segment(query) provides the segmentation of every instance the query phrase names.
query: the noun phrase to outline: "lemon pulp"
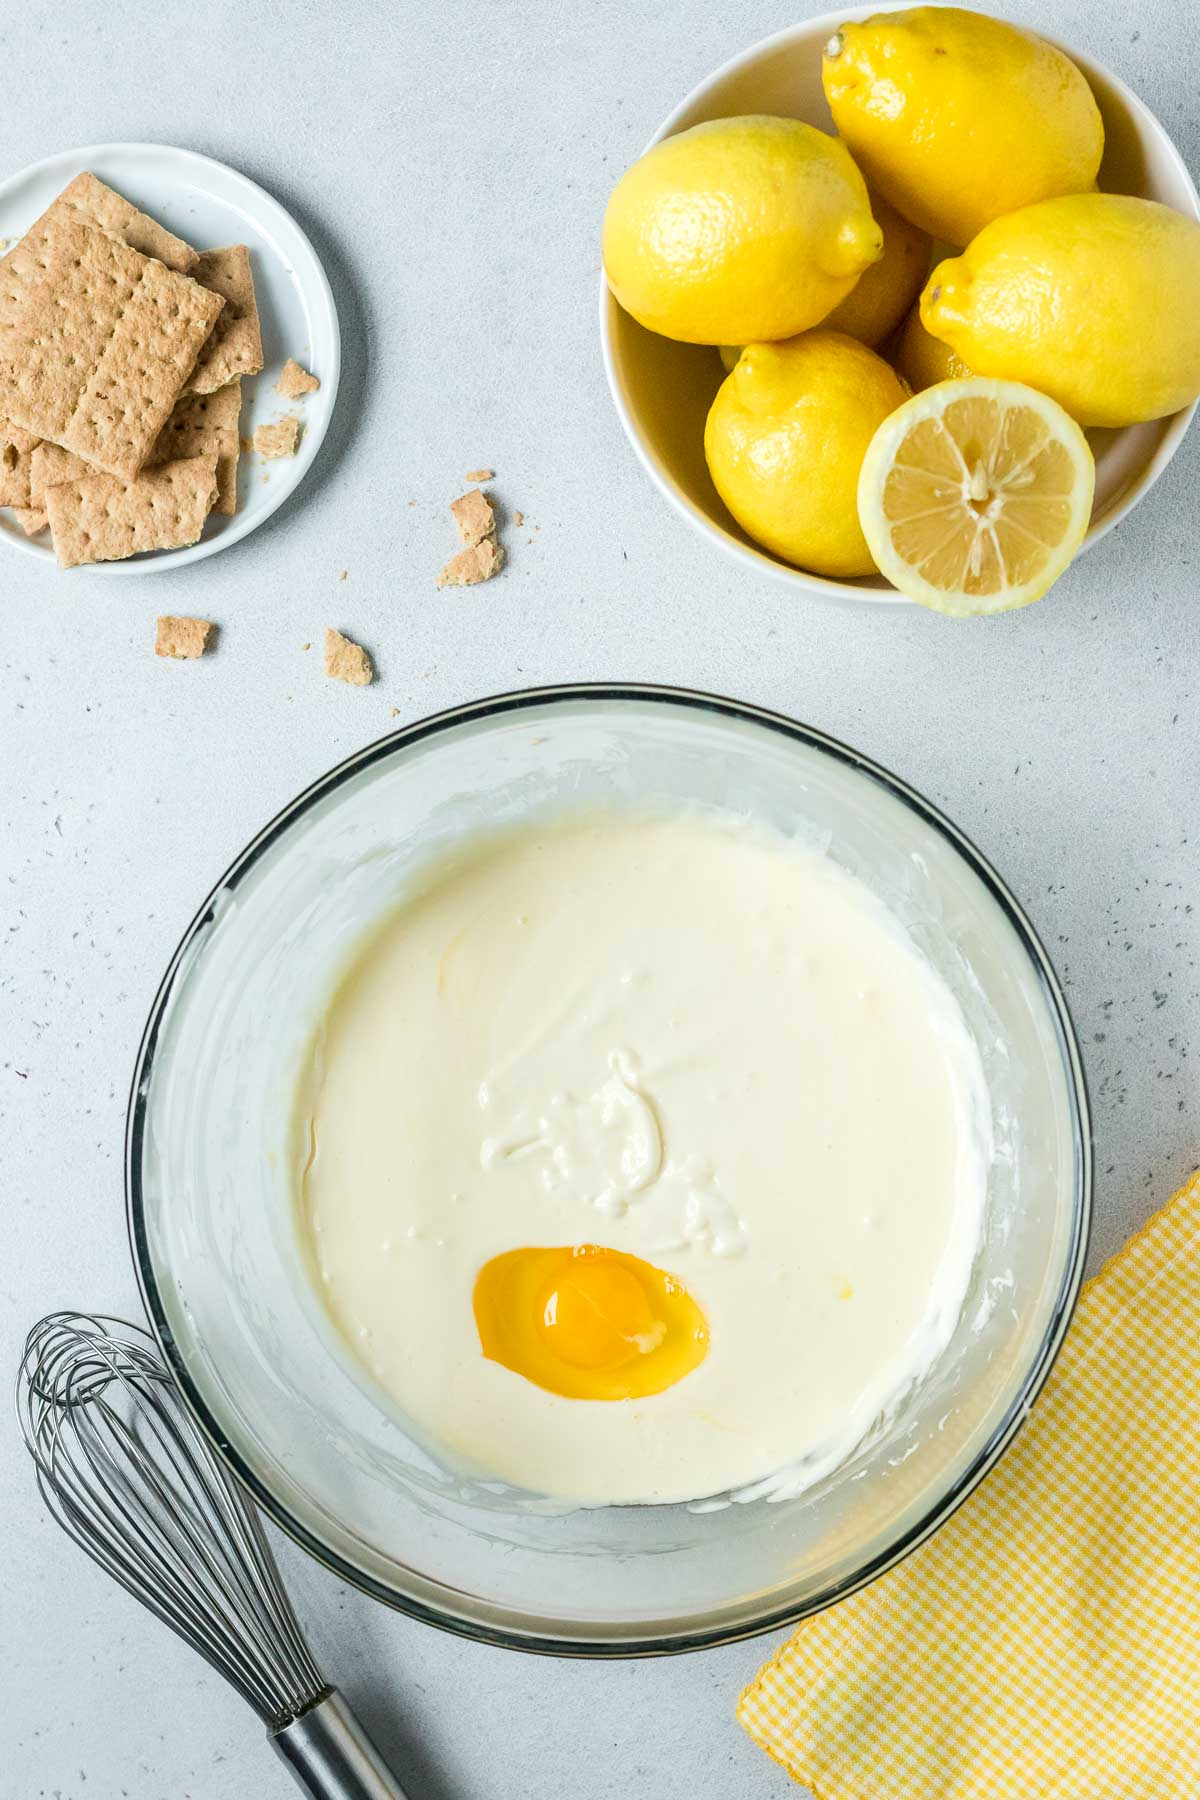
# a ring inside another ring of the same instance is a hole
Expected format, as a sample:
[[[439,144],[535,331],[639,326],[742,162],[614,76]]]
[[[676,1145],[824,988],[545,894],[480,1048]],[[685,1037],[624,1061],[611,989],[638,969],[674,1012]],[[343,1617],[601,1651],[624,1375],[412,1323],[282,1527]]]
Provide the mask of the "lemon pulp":
[[[880,569],[905,595],[944,612],[967,614],[1004,610],[1039,599],[1069,564],[1087,529],[1094,487],[1094,464],[1083,433],[1056,402],[1020,384],[973,378],[940,383],[907,401],[878,430],[865,457],[859,485],[859,520]]]

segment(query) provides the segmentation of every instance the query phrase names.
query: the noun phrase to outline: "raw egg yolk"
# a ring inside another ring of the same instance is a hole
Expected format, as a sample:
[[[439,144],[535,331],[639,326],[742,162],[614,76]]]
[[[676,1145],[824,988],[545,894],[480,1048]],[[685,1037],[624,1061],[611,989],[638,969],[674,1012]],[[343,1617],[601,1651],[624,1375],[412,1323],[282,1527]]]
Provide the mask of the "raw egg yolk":
[[[573,1399],[618,1400],[651,1396],[673,1385],[699,1365],[709,1349],[707,1319],[676,1277],[632,1255],[593,1245],[572,1247],[515,1249],[493,1258],[479,1271],[474,1290],[474,1313],[484,1355],[547,1391]]]

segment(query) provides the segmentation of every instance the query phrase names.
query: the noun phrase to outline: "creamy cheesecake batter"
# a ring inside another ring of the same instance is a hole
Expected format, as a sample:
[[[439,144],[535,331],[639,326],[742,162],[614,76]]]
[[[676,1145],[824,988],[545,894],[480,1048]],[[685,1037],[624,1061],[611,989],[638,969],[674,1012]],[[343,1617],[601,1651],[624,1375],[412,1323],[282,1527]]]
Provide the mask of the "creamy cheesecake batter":
[[[688,1500],[758,1484],[783,1493],[848,1454],[877,1417],[936,1359],[959,1315],[979,1237],[989,1148],[983,1072],[953,998],[878,899],[829,860],[755,826],[705,815],[652,816],[596,812],[481,838],[439,865],[361,943],[333,995],[307,1057],[296,1110],[298,1209],[311,1273],[340,1332],[415,1433],[449,1464],[550,1496],[590,1503]],[[599,1245],[668,1272],[703,1313],[709,1333],[701,1362],[660,1392],[633,1399],[565,1397],[484,1356],[472,1300],[488,1261],[518,1248]]]

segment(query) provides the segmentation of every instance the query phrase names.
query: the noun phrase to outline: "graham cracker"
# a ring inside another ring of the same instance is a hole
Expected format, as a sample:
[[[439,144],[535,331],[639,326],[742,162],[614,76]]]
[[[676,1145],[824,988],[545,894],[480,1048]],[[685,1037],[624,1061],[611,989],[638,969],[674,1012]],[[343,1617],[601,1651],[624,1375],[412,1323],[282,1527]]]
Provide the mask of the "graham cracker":
[[[64,225],[85,223],[144,255],[155,258],[178,273],[186,273],[197,260],[197,253],[87,172],[76,177],[0,262],[0,326],[12,321],[28,288],[42,279],[48,244]]]
[[[26,509],[31,503],[31,463],[32,453],[41,440],[0,418],[0,505]]]
[[[237,475],[240,447],[238,427],[241,407],[241,384],[239,378],[210,394],[184,394],[176,404],[148,460],[148,466],[155,466],[168,461],[212,454],[217,455],[218,498],[213,510],[231,516],[237,511]]]
[[[173,461],[145,471],[128,485],[108,474],[95,474],[47,488],[45,500],[59,566],[65,568],[93,562],[123,559],[144,551],[184,547],[197,541],[217,493],[217,456],[211,455]]]
[[[474,546],[494,532],[496,523],[492,505],[485,495],[476,487],[451,503],[450,509],[455,520],[461,541],[468,547]]]
[[[235,378],[257,374],[264,366],[260,325],[249,253],[246,245],[236,245],[202,253],[192,271],[194,279],[224,300],[224,306],[184,388],[185,392],[212,393]]]
[[[450,559],[437,577],[436,584],[439,588],[449,585],[475,586],[490,579],[499,572],[503,562],[503,552],[493,537],[486,537],[476,544],[460,551]]]
[[[44,510],[28,508],[15,508],[15,516],[22,530],[27,537],[33,537],[48,527],[48,516]]]
[[[295,455],[300,435],[300,420],[293,415],[289,415],[272,423],[259,426],[253,436],[252,447],[262,458],[269,460]]]
[[[215,628],[213,622],[189,616],[159,616],[156,622],[155,655],[177,659],[193,659],[204,655]]]
[[[29,505],[44,509],[46,494],[49,488],[69,481],[83,479],[98,472],[82,459],[54,444],[40,443],[31,455],[30,490]]]
[[[286,362],[275,387],[275,392],[288,399],[296,399],[318,390],[320,386],[319,379],[310,373],[290,357]]]
[[[365,649],[333,628],[327,628],[324,642],[324,667],[327,677],[340,680],[353,685],[369,685],[374,677],[374,670],[369,656]]]
[[[84,172],[76,177],[52,205],[45,217],[57,212],[74,212],[106,233],[146,256],[154,258],[180,274],[188,274],[197,260],[197,253],[190,245],[167,230],[89,172]]]
[[[219,296],[83,223],[60,222],[49,230],[38,256],[39,274],[18,283],[10,318],[0,321],[0,414],[27,431],[68,448],[102,471],[132,481],[149,455],[223,303]]]
[[[213,510],[233,516],[237,503],[237,472],[240,448],[238,425],[241,403],[240,380],[210,396],[185,395],[177,402],[144,467],[158,467],[166,462],[215,454],[218,460],[218,500]],[[98,473],[97,469],[60,446],[42,443],[30,454],[29,505],[43,508],[48,488]]]

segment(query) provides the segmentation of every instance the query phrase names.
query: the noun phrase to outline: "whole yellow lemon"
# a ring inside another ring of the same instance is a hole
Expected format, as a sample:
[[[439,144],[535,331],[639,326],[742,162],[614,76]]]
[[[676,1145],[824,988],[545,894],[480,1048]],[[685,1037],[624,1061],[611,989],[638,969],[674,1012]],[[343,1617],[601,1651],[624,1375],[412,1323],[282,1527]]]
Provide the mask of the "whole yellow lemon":
[[[952,245],[966,245],[991,219],[1046,198],[1082,191],[1094,185],[1103,152],[1104,134],[1100,113],[1085,77],[1065,54],[1042,39],[1009,23],[959,8],[926,6],[841,25],[827,44],[821,73],[835,125],[869,182],[906,218]]]
[[[623,175],[608,202],[603,229],[603,261],[610,288],[621,305],[647,328],[678,341],[731,344],[786,338],[820,321],[849,292],[861,273],[882,254],[882,234],[870,211],[866,187],[846,147],[826,133],[798,120],[748,115],[702,124],[658,143]]]
[[[961,256],[944,261],[932,272],[920,302],[922,324],[979,375],[1019,381],[1052,396],[1083,426],[1123,426],[1171,414],[1200,396],[1200,224],[1161,204],[1131,197],[1092,192],[1043,202],[998,219],[982,231]]]
[[[869,192],[871,211],[883,233],[883,252],[880,260],[868,267],[848,294],[821,323],[823,329],[840,331],[873,348],[891,333],[917,299],[929,271],[932,245],[928,235],[901,217],[882,197]],[[741,345],[720,345],[719,354],[727,373],[732,370],[740,354]]]
[[[868,190],[872,212],[883,233],[883,255],[861,275],[851,291],[822,322],[824,328],[841,331],[872,347],[887,337],[904,317],[921,290],[930,267],[932,246],[928,234],[901,216],[883,197]]]
[[[907,396],[898,378],[880,357],[852,337],[822,329],[804,333],[786,342],[748,344],[715,397],[705,428],[705,453],[715,487],[731,513],[753,539],[783,559],[824,576],[849,577],[872,573],[876,568],[858,520],[857,487],[863,458],[878,426]]]
[[[916,394],[942,381],[968,377],[973,373],[948,345],[926,331],[921,321],[919,305],[915,305],[910,313],[895,343],[894,353],[890,358],[897,372]]]

